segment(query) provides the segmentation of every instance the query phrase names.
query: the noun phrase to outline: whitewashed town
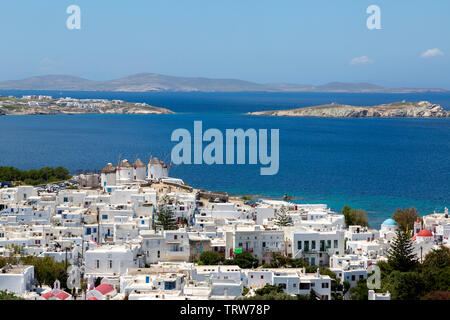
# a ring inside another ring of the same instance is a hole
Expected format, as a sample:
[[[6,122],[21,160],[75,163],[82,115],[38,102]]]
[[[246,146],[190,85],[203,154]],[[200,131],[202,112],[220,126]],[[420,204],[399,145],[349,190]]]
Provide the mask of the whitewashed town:
[[[369,228],[366,224],[347,224],[347,218],[342,212],[334,212],[324,204],[297,204],[286,200],[253,199],[193,188],[178,178],[169,177],[169,165],[153,157],[147,164],[138,159],[132,163],[124,158],[115,165],[107,163],[100,173],[78,175],[67,181],[40,186],[12,185],[6,184],[0,188],[0,262],[0,291],[27,300],[213,300],[255,299],[267,292],[284,297],[325,300],[344,299],[358,299],[358,288],[365,286],[366,300],[392,300],[392,293],[381,286],[367,287],[367,279],[376,273],[377,265],[388,262],[393,245],[399,236],[399,225],[393,218],[386,219],[379,230]],[[450,219],[446,208],[441,212],[429,213],[415,220],[407,232],[410,236],[408,243],[414,261],[420,265],[434,253],[449,247]],[[61,267],[57,273],[44,268],[36,259]]]

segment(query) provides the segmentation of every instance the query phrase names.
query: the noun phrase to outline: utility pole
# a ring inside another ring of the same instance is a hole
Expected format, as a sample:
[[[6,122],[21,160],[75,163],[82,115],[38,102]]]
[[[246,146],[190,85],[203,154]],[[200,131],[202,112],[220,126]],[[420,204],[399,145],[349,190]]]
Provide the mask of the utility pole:
[[[100,233],[100,212],[98,206],[97,207],[97,225],[98,223],[97,228],[97,241],[100,245],[101,244]]]
[[[65,251],[65,267],[67,271],[67,263],[68,265],[67,257],[67,253],[68,249],[66,246]]]
[[[422,257],[423,248],[421,245],[420,250],[421,251],[420,258],[420,262],[422,263],[423,262]]]

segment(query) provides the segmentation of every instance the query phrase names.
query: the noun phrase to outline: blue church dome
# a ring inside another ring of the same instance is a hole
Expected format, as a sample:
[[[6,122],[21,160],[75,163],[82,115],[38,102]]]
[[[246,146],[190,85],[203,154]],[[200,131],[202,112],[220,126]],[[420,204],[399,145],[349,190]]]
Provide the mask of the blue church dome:
[[[394,220],[390,218],[388,219],[386,219],[382,224],[382,225],[389,226],[395,226],[396,224]]]

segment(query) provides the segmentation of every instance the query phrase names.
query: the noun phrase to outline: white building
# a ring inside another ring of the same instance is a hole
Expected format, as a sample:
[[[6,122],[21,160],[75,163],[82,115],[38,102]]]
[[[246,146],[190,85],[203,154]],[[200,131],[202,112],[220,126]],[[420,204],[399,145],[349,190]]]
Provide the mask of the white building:
[[[134,162],[133,167],[133,177],[135,181],[143,181],[146,179],[147,175],[147,166],[139,159],[138,159]]]
[[[306,273],[304,269],[292,268],[280,268],[278,269],[271,269],[249,270],[247,273],[247,282],[249,288],[254,290],[262,288],[267,285],[281,286],[286,293],[295,294],[309,295],[312,289],[322,300],[331,300],[331,278],[326,275],[321,275],[318,268],[316,273]]]
[[[343,254],[345,250],[344,245],[344,230],[334,230],[318,231],[305,229],[303,230],[295,230],[287,234],[287,240],[291,245],[290,252],[293,258],[305,258],[309,261],[310,265],[327,266],[329,263],[329,257],[335,254]]]
[[[236,226],[231,230],[226,232],[225,239],[227,248],[226,253],[227,258],[232,257],[235,252],[248,252],[256,256],[262,264],[268,263],[272,260],[274,252],[275,253],[285,254],[284,232],[282,230],[266,229],[262,226],[258,225],[248,226]]]
[[[127,159],[123,159],[120,163],[117,169],[117,184],[129,184],[133,183],[134,174],[133,173],[133,167]]]
[[[85,275],[87,276],[91,275],[105,277],[117,277],[126,272],[127,268],[134,268],[139,267],[136,256],[137,256],[137,250],[128,245],[122,245],[118,246],[112,245],[106,245],[88,250],[85,253],[85,268],[86,266]]]
[[[101,185],[103,188],[105,192],[107,187],[108,186],[115,186],[117,182],[116,181],[116,168],[110,163],[108,163],[101,171]]]
[[[166,164],[156,158],[154,158],[149,162],[148,167],[148,179],[154,180],[158,180],[169,177],[168,176],[168,168]]]
[[[23,294],[27,292],[31,291],[34,284],[34,266],[17,266],[5,265],[0,271],[0,290],[4,290],[18,294]]]
[[[373,290],[369,290],[368,295],[368,300],[391,300],[391,296],[389,292],[385,293],[375,293],[375,291]]]

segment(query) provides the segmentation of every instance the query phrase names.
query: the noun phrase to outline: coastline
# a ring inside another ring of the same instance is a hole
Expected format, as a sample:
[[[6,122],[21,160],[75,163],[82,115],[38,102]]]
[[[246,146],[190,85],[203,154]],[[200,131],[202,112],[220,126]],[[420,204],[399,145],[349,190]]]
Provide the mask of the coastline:
[[[275,110],[248,112],[247,115],[264,116],[277,116],[300,117],[331,118],[450,118],[450,111],[443,109],[439,104],[433,104],[427,101],[413,102],[400,102],[371,106],[357,106],[338,104],[334,103],[309,107],[298,108],[294,109]]]

